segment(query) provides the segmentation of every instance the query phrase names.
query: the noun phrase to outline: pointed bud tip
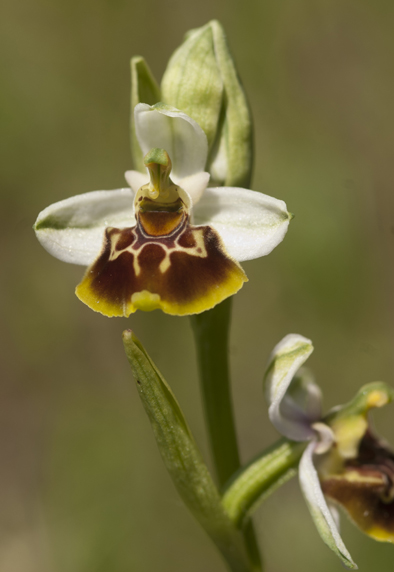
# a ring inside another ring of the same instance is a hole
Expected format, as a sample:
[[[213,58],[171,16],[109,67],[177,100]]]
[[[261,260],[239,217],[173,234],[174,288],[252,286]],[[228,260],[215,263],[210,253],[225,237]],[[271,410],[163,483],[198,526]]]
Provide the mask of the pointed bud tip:
[[[223,27],[219,20],[215,19],[213,19],[208,22],[208,26],[215,27],[217,27],[223,30]]]
[[[133,332],[131,329],[127,329],[123,331],[122,336],[124,342],[127,342],[132,340],[133,338]]]
[[[135,55],[137,56],[133,56],[130,60],[130,62],[132,66],[145,61],[143,57],[139,55]]]

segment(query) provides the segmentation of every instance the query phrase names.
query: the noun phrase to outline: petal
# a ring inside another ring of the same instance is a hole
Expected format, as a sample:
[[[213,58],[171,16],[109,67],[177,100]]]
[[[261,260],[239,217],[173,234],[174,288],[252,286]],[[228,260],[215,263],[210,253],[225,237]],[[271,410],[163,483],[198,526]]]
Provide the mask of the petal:
[[[299,467],[299,477],[300,485],[306,501],[313,520],[323,541],[339,556],[345,566],[351,569],[357,569],[357,566],[352,559],[339,533],[333,516],[324,497],[320,484],[318,475],[313,463],[313,454],[316,446],[316,442],[311,442],[307,447],[301,459]]]
[[[335,441],[335,436],[332,430],[329,426],[322,422],[317,422],[312,424],[312,428],[313,428],[317,435],[317,442],[315,446],[315,453],[321,455],[329,451],[333,445]]]
[[[194,211],[194,223],[203,225],[208,224],[219,232],[229,254],[238,261],[245,261],[269,254],[282,240],[286,234],[291,216],[287,211],[285,202],[254,191],[233,187],[207,188]]]
[[[180,232],[161,236],[147,237],[136,227],[122,230],[107,229],[104,250],[98,259],[87,271],[83,280],[76,290],[77,296],[92,309],[108,316],[127,316],[139,309],[147,311],[158,309],[173,315],[182,315],[198,313],[211,308],[240,289],[247,279],[241,267],[234,261],[228,257],[217,233],[209,227],[187,227]],[[167,213],[158,213],[163,218]],[[163,221],[162,228],[167,225]]]
[[[321,476],[321,483],[324,494],[342,506],[356,525],[366,534],[379,541],[394,542],[394,454],[387,446],[368,431],[361,442],[357,459],[345,462],[343,470],[337,474],[328,474]]]
[[[200,172],[180,180],[178,183],[180,187],[186,191],[191,198],[194,206],[198,202],[199,202],[208,184],[210,178],[210,174],[206,172]]]
[[[142,103],[135,106],[135,130],[142,151],[144,155],[154,148],[161,148],[167,151],[173,164],[172,175],[174,182],[178,183],[179,180],[194,174],[204,171],[207,158],[208,146],[206,135],[199,125],[186,114],[172,107],[161,104],[151,106]]]
[[[313,430],[310,426],[310,421],[316,421],[316,419],[307,420],[300,418],[296,415],[286,415],[286,406],[283,413],[281,409],[282,402],[294,377],[297,372],[313,351],[313,346],[310,340],[298,334],[289,334],[276,346],[270,356],[266,373],[264,379],[264,388],[267,400],[269,404],[269,416],[271,421],[278,431],[292,440],[301,441],[311,438],[314,434]],[[319,403],[307,406],[313,410],[318,410],[320,402],[320,395],[315,393],[315,399]],[[313,399],[313,395],[311,395],[309,400]]]
[[[134,170],[130,170],[125,173],[125,178],[128,184],[131,188],[135,195],[141,187],[149,182],[149,176],[147,172],[143,173]]]
[[[282,417],[305,424],[309,425],[322,417],[322,395],[320,387],[314,381],[312,374],[307,368],[301,367],[294,376],[291,383],[282,400],[280,406],[280,410]]]
[[[340,533],[340,515],[339,511],[337,507],[334,503],[327,501],[327,505],[330,511],[334,521],[336,527],[339,533]]]
[[[112,225],[126,227],[135,224],[133,200],[133,192],[129,188],[109,191],[96,191],[78,195],[56,203],[46,208],[40,213],[34,226],[37,237],[44,248],[55,257],[66,262],[83,265],[89,265],[96,259],[102,249],[105,227]]]

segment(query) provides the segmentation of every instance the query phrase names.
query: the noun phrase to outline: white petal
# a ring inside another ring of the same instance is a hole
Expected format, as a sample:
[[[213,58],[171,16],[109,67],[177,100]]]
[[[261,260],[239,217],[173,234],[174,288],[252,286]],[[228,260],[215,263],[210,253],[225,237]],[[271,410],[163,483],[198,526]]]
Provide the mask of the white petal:
[[[179,180],[177,184],[186,191],[191,198],[194,206],[200,200],[208,184],[211,175],[207,172],[200,172],[180,180]]]
[[[290,217],[284,202],[258,192],[234,187],[207,188],[194,211],[194,220],[196,225],[210,225],[218,231],[230,256],[239,261],[254,259],[268,254],[283,240],[288,228]]]
[[[144,156],[151,148],[163,148],[169,155],[173,166],[171,178],[177,183],[182,179],[199,172],[204,171],[207,158],[208,146],[206,135],[199,125],[186,114],[174,108],[161,104],[151,105],[140,103],[135,108],[135,128],[138,141]]]
[[[292,440],[301,441],[308,439],[313,435],[313,431],[308,423],[302,423],[297,419],[284,415],[281,409],[281,404],[293,378],[296,373],[313,351],[312,341],[298,334],[289,334],[276,345],[269,359],[266,373],[264,379],[264,389],[267,400],[269,404],[269,416],[271,421],[278,431]]]
[[[315,441],[315,453],[320,455],[325,453],[329,451],[335,441],[335,436],[333,430],[326,424],[322,422],[317,422],[312,424],[312,428],[317,434]]]
[[[143,173],[134,170],[130,170],[125,173],[125,178],[128,184],[131,188],[135,195],[141,187],[149,182],[149,177],[148,173]]]
[[[136,222],[134,217],[133,192],[128,188],[109,191],[96,191],[78,195],[56,203],[46,208],[40,213],[34,226],[38,240],[47,251],[60,260],[71,263],[83,265],[89,265],[96,259],[102,249],[105,227],[110,226],[121,228],[134,226]]]
[[[321,420],[322,416],[322,393],[320,387],[315,383],[312,375],[307,368],[301,367],[296,373],[291,382],[280,404],[280,410],[281,416],[294,421],[305,426],[309,427],[314,423]]]
[[[330,511],[334,521],[336,527],[339,533],[340,533],[340,516],[338,508],[331,502],[329,502],[326,498],[327,505]]]
[[[356,569],[358,568],[352,559],[340,535],[334,519],[322,492],[317,472],[313,464],[313,454],[316,446],[316,442],[311,442],[307,447],[300,462],[299,469],[299,477],[300,485],[312,517],[320,535],[323,540],[339,557],[345,566],[351,569]]]

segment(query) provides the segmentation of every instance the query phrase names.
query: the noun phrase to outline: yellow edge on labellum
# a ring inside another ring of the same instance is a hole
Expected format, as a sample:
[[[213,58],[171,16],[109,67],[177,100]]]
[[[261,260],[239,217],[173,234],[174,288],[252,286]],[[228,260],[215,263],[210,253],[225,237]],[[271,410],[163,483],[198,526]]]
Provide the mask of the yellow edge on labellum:
[[[356,456],[352,458],[342,458],[342,466],[335,467],[335,463],[331,463],[332,474],[328,473],[322,474],[319,467],[320,480],[323,493],[332,501],[342,506],[355,524],[368,535],[381,542],[394,542],[394,454],[384,442],[379,440],[368,428],[359,443]],[[373,403],[379,398],[379,404],[382,396],[374,392]],[[333,451],[328,454],[332,456]],[[338,451],[335,451],[338,458]]]
[[[236,293],[247,280],[234,276],[229,280],[227,284],[221,286],[220,289],[209,293],[204,297],[193,302],[185,305],[162,301],[159,295],[145,290],[133,294],[130,302],[120,306],[114,303],[97,298],[91,289],[89,284],[84,280],[76,289],[76,296],[90,308],[108,317],[127,317],[138,310],[147,311],[151,311],[159,309],[168,314],[180,316],[185,315],[197,314],[210,309],[228,297]]]
[[[369,529],[365,530],[365,532],[375,540],[379,541],[380,542],[385,542],[394,543],[394,533],[392,533],[384,529],[377,526],[374,526]]]
[[[228,255],[218,233],[210,227],[192,227],[187,224],[188,216],[172,235],[154,236],[146,236],[138,224],[134,228],[122,229],[110,228],[106,230],[103,252],[87,271],[82,281],[76,288],[77,297],[92,309],[109,317],[120,316],[128,316],[138,309],[146,311],[160,309],[166,313],[174,315],[184,315],[200,313],[213,307],[239,290],[247,278],[241,266]]]

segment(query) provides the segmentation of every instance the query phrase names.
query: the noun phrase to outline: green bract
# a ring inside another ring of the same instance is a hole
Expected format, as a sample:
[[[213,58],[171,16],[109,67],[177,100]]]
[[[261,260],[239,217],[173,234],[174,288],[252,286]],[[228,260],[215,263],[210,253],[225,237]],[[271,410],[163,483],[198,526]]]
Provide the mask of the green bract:
[[[184,42],[173,54],[164,73],[160,90],[143,58],[137,57],[132,59],[132,109],[138,103],[147,103],[151,105],[161,101],[186,113],[201,126],[207,137],[209,151],[207,169],[214,185],[249,186],[252,166],[252,123],[249,107],[227,44],[224,32],[219,22],[214,20],[202,27],[188,33]],[[133,158],[137,169],[143,171],[142,159],[138,146],[133,143]],[[132,128],[132,139],[135,143],[134,127]]]

